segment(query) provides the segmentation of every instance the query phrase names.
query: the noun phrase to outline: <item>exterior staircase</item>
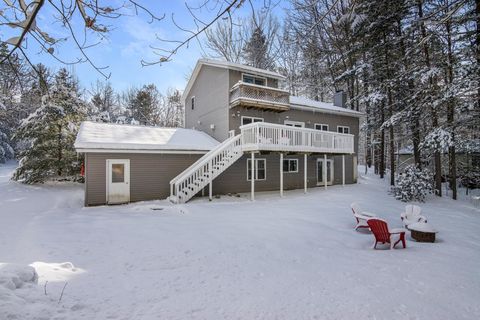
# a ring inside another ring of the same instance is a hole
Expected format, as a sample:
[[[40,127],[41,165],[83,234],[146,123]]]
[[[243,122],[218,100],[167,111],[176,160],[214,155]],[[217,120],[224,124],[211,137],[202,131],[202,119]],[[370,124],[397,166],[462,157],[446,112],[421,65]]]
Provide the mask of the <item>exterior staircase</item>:
[[[210,183],[214,179],[239,159],[243,155],[242,146],[242,133],[235,136],[232,130],[229,138],[207,153],[181,173],[170,181],[170,195],[169,200],[174,203],[185,203]]]

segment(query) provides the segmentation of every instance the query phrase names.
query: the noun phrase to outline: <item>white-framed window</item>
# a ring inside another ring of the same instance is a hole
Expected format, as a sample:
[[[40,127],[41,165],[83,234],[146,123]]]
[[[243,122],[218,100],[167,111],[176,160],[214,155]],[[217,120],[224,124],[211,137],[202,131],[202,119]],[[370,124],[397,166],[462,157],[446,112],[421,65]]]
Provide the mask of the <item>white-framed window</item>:
[[[337,126],[337,132],[340,133],[349,134],[350,132],[350,128],[347,126]]]
[[[305,127],[305,123],[304,122],[288,120],[284,120],[284,125],[296,127],[303,128]]]
[[[194,110],[195,106],[195,96],[192,96],[191,99],[191,109]]]
[[[242,81],[246,83],[249,83],[257,85],[266,86],[267,82],[267,79],[263,77],[256,76],[249,74],[244,74],[243,72],[242,77]]]
[[[242,116],[241,119],[241,125],[244,125],[257,122],[264,122],[264,119],[259,117]]]
[[[266,180],[266,159],[255,159],[255,180]],[[247,180],[251,182],[252,172],[251,163],[251,159],[247,159]]]
[[[329,126],[330,125],[326,124],[315,123],[314,125],[314,129],[324,131],[329,131]]]
[[[283,162],[283,172],[290,173],[298,173],[298,159],[284,159]]]

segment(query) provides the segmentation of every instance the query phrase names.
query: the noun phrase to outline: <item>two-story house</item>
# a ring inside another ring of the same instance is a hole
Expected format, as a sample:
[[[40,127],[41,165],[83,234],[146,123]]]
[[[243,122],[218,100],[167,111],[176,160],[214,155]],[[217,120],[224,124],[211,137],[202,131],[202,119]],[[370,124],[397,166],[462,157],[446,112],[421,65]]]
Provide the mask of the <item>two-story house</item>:
[[[280,88],[283,76],[274,72],[228,62],[201,59],[197,63],[182,97],[185,108],[185,129],[160,128],[88,123],[83,123],[75,145],[78,152],[85,152],[86,205],[168,198],[174,203],[186,202],[195,195],[208,195],[245,192],[250,192],[253,200],[256,191],[278,191],[283,197],[283,191],[289,189],[305,189],[320,186],[355,183],[357,178],[357,157],[360,113],[344,107],[345,95],[340,92],[335,95],[334,103],[326,103],[293,96]]]

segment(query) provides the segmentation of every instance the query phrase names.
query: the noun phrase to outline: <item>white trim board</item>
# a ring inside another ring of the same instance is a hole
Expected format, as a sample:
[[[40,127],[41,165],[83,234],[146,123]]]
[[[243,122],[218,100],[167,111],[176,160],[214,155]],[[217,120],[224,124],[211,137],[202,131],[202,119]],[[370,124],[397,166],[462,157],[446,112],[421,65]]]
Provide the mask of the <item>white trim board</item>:
[[[131,149],[88,149],[76,148],[77,153],[128,153],[133,154],[137,153],[156,154],[205,154],[210,151],[187,150],[153,150]]]

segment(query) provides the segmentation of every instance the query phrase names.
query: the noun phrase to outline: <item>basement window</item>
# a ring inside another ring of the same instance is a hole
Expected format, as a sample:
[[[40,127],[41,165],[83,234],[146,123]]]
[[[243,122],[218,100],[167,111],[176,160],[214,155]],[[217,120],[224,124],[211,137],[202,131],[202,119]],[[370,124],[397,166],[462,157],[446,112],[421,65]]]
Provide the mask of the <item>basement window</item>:
[[[298,159],[284,159],[283,162],[283,172],[290,173],[298,173]]]
[[[255,159],[255,180],[266,180],[266,159]],[[251,181],[252,173],[251,162],[252,164],[251,159],[247,159],[247,181]]]

